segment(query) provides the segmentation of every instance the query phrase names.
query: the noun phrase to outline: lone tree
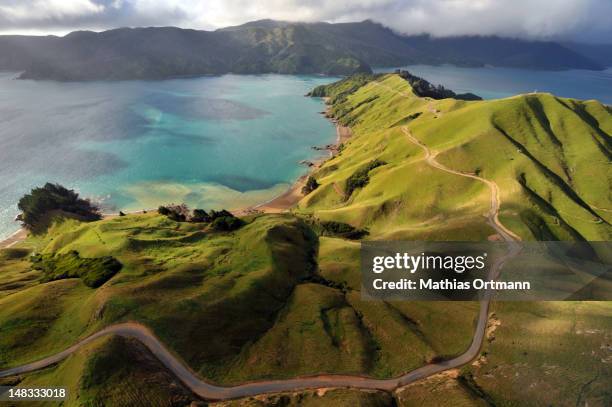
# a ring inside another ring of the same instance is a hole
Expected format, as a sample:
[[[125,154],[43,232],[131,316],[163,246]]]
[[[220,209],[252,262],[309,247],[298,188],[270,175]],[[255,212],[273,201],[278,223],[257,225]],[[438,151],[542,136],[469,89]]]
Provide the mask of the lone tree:
[[[58,184],[47,183],[42,187],[33,188],[31,192],[20,199],[18,206],[22,213],[18,218],[22,223],[24,227],[32,231],[43,231],[48,225],[51,217],[59,213],[67,215],[71,215],[80,220],[87,221],[92,221],[101,219],[99,208],[88,200],[80,198],[78,194],[74,190],[70,190]]]

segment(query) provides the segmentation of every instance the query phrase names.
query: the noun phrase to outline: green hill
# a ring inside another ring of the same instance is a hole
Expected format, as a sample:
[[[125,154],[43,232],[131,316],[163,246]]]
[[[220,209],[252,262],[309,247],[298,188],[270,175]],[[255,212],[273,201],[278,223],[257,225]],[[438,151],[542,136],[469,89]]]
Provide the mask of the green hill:
[[[609,240],[612,234],[612,172],[610,168],[612,145],[612,109],[598,102],[559,98],[549,94],[518,95],[507,99],[484,101],[435,100],[417,97],[408,83],[397,75],[372,76],[362,75],[316,89],[315,94],[328,98],[333,116],[342,124],[351,126],[354,136],[341,148],[341,152],[312,175],[320,186],[300,201],[297,213],[318,219],[341,221],[370,231],[369,239],[459,240],[485,240],[494,233],[481,216],[488,210],[490,192],[482,183],[444,172],[427,165],[423,150],[408,139],[408,133],[438,153],[435,159],[447,167],[495,181],[499,185],[501,222],[525,240]],[[610,376],[609,347],[605,346],[612,310],[610,302],[493,303],[489,330],[481,358],[461,370],[458,377],[439,376],[408,386],[397,393],[397,405],[455,406],[504,405],[553,405],[575,399],[577,404],[604,405],[610,400],[605,378]],[[331,243],[322,239],[319,260],[322,275],[331,280],[360,282],[357,265],[333,255],[349,250],[353,246],[342,241]],[[347,183],[375,160],[386,163],[369,171],[365,185],[346,196]]]
[[[473,304],[460,305],[461,312],[451,316],[445,314],[451,305],[445,303],[392,305],[371,304],[360,299],[355,256],[359,246],[334,237],[317,237],[306,222],[290,215],[265,215],[249,219],[248,225],[233,233],[204,231],[199,224],[177,223],[159,215],[147,214],[121,217],[89,223],[66,220],[55,225],[45,235],[30,238],[22,247],[47,256],[77,252],[83,258],[113,256],[123,264],[123,269],[100,288],[87,287],[81,279],[69,278],[44,284],[44,273],[24,273],[23,281],[10,272],[0,273],[0,286],[6,294],[0,297],[0,369],[34,360],[61,350],[78,339],[107,325],[128,320],[139,321],[152,328],[156,335],[202,376],[219,383],[232,383],[265,378],[280,378],[324,372],[365,373],[381,377],[396,375],[419,366],[433,358],[459,354],[468,347],[477,307]],[[27,258],[14,256],[0,270],[12,270],[16,265],[28,271]],[[349,268],[350,281],[344,281],[336,266]],[[454,327],[453,335],[439,335],[441,325]],[[22,289],[15,291],[17,283]]]
[[[436,160],[457,171],[474,174],[496,182],[500,189],[502,223],[526,240],[609,240],[612,235],[612,207],[610,159],[612,155],[612,116],[610,108],[596,101],[581,101],[556,97],[549,94],[531,94],[490,101],[437,100],[417,97],[408,83],[397,75],[381,76],[363,76],[318,89],[318,95],[331,97],[333,115],[342,124],[351,126],[354,135],[335,158],[328,161],[313,175],[320,186],[300,202],[298,212],[322,219],[346,222],[356,227],[369,229],[373,238],[451,240],[468,238],[476,240],[485,239],[494,232],[481,221],[489,202],[489,191],[483,183],[440,171],[423,162],[423,150],[408,139],[407,132],[438,153]],[[346,184],[350,177],[375,159],[386,163],[370,171],[368,184],[345,197]]]

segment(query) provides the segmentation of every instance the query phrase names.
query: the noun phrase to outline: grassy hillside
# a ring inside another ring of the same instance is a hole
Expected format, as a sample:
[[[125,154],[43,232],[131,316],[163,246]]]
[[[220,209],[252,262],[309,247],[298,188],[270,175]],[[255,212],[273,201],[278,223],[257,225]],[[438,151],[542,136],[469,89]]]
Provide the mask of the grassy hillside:
[[[452,99],[435,100],[415,96],[409,84],[397,75],[350,79],[317,92],[333,99],[332,114],[342,124],[351,126],[354,136],[336,157],[326,162],[314,176],[321,187],[300,201],[299,212],[320,218],[345,222],[360,228],[368,228],[373,238],[454,240],[468,238],[474,240],[485,239],[494,232],[481,221],[489,202],[489,191],[482,183],[433,169],[424,162],[422,149],[409,141],[407,131],[438,154],[437,160],[448,167],[495,181],[500,187],[502,203],[500,217],[503,223],[526,240],[609,240],[612,235],[612,207],[610,159],[612,155],[612,115],[610,109],[598,102],[559,98],[549,94],[532,94],[491,101],[460,101]],[[347,179],[375,159],[387,163],[370,171],[368,184],[346,196]]]
[[[598,102],[559,98],[549,94],[520,95],[500,100],[467,102],[448,99],[438,101],[415,96],[409,84],[396,75],[356,77],[316,89],[317,95],[330,98],[332,115],[342,124],[351,126],[354,134],[338,154],[313,174],[320,186],[300,202],[298,212],[321,220],[334,219],[368,230],[372,239],[483,240],[495,232],[484,223],[482,215],[488,209],[490,192],[480,183],[440,171],[425,164],[423,150],[408,140],[407,132],[438,153],[436,159],[450,168],[494,180],[501,189],[501,221],[525,240],[609,240],[612,233],[610,212],[612,208],[610,158],[612,149],[612,111]],[[571,405],[606,405],[610,403],[609,382],[609,336],[612,307],[609,303],[544,303],[495,303],[482,357],[464,369],[410,385],[397,392],[397,404],[402,406],[419,405],[555,405],[571,399]],[[329,279],[359,285],[357,247],[354,243],[321,240],[321,273]],[[347,196],[347,185],[355,174],[368,167],[374,159],[387,163],[368,172],[367,183]],[[418,315],[415,303],[401,303],[398,307],[410,307],[409,316]],[[444,313],[429,308],[421,314],[438,318]],[[439,319],[434,326],[445,326],[446,322]]]
[[[262,407],[271,406],[304,407],[333,406],[338,407],[394,407],[394,401],[392,396],[388,393],[375,391],[364,391],[345,389],[324,389],[322,390],[315,390],[297,393],[289,393],[266,396],[253,397],[224,402],[210,403],[210,407]]]
[[[493,325],[498,325],[490,334],[483,350],[483,359],[463,370],[469,388],[478,389],[489,395],[495,405],[527,405],[532,406],[568,404],[574,405],[605,406],[612,402],[610,379],[612,375],[612,350],[610,342],[612,307],[611,302],[546,302],[530,303],[521,302],[517,303],[493,303]]]
[[[222,383],[236,383],[254,379],[290,377],[324,372],[364,374],[380,377],[394,376],[415,368],[434,358],[452,357],[464,351],[469,345],[477,308],[474,304],[461,305],[462,312],[450,313],[451,304],[373,304],[360,300],[358,274],[355,261],[358,245],[336,237],[317,237],[307,223],[291,215],[266,215],[247,218],[248,225],[233,233],[211,232],[197,224],[176,222],[155,214],[133,215],[89,223],[65,220],[54,225],[47,234],[29,239],[18,254],[13,251],[4,252],[3,270],[12,270],[0,274],[0,367],[14,366],[46,356],[63,349],[86,335],[112,323],[134,320],[149,326],[161,340],[203,377]],[[124,267],[100,288],[87,287],[81,279],[71,278],[45,283],[45,272],[32,269],[22,252],[27,249],[51,258],[58,258],[75,252],[87,259],[114,256]],[[444,335],[442,324],[453,327],[452,335]],[[19,264],[20,273],[9,266]]]
[[[1,278],[0,289],[0,299],[8,295],[32,286],[38,283],[41,274],[31,269],[31,264],[28,258],[29,254],[29,250],[25,249],[5,249],[0,252],[0,274]]]
[[[274,216],[259,218],[235,233],[203,233],[196,224],[179,224],[157,215],[143,215],[84,224],[67,221],[53,228],[47,235],[29,242],[38,252],[60,254],[75,250],[83,257],[116,256],[125,267],[108,282],[97,289],[89,288],[77,279],[67,279],[36,285],[0,299],[0,366],[15,365],[62,349],[79,337],[110,323],[125,320],[138,320],[152,327],[159,336],[196,369],[214,376],[230,363],[243,346],[269,328],[298,281],[312,272],[316,239],[302,222],[292,217]],[[194,341],[208,345],[194,347]]]
[[[118,406],[137,405],[162,406],[185,406],[199,399],[188,390],[139,342],[118,337],[100,339],[88,345],[57,365],[37,372],[13,378],[0,379],[0,385],[10,385],[24,387],[56,387],[60,384],[68,390],[68,400],[62,405],[71,406]],[[58,403],[40,402],[29,402],[28,406],[44,406]]]

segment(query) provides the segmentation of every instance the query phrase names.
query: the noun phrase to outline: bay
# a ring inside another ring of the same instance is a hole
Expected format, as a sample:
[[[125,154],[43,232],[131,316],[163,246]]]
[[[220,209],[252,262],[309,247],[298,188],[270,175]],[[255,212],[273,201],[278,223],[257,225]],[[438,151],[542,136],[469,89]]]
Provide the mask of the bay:
[[[14,222],[19,198],[36,186],[49,182],[60,183],[99,203],[106,212],[137,210],[156,207],[161,204],[186,202],[189,206],[210,209],[235,209],[267,201],[285,191],[294,180],[308,170],[299,161],[316,158],[319,153],[310,148],[335,141],[335,128],[320,113],[324,108],[322,101],[304,96],[311,88],[338,78],[272,75],[246,76],[231,75],[159,81],[139,81],[70,83],[16,80],[16,73],[0,73],[0,238],[5,238],[20,227]]]

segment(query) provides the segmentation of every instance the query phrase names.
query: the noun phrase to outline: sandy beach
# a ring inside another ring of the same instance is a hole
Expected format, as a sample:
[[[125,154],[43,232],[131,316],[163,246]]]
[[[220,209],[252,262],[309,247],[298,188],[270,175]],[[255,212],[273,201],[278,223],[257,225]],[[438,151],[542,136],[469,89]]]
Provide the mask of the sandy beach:
[[[232,211],[237,216],[243,216],[256,213],[280,213],[288,211],[298,203],[303,198],[302,189],[309,175],[321,166],[328,158],[324,158],[314,162],[310,166],[310,170],[308,174],[302,176],[295,181],[287,191],[269,201],[256,205]],[[351,136],[351,131],[349,127],[339,125],[335,119],[329,117],[329,105],[324,113],[328,119],[332,121],[336,127],[336,140],[334,144],[327,145],[325,149],[329,151],[329,158],[337,153],[339,145],[347,141]],[[0,249],[5,249],[13,246],[26,239],[28,232],[24,229],[20,229],[8,238],[0,242]],[[103,219],[109,219],[119,216],[118,212],[110,214],[103,214]],[[133,211],[131,212],[123,212],[127,214],[141,213],[144,211]]]

